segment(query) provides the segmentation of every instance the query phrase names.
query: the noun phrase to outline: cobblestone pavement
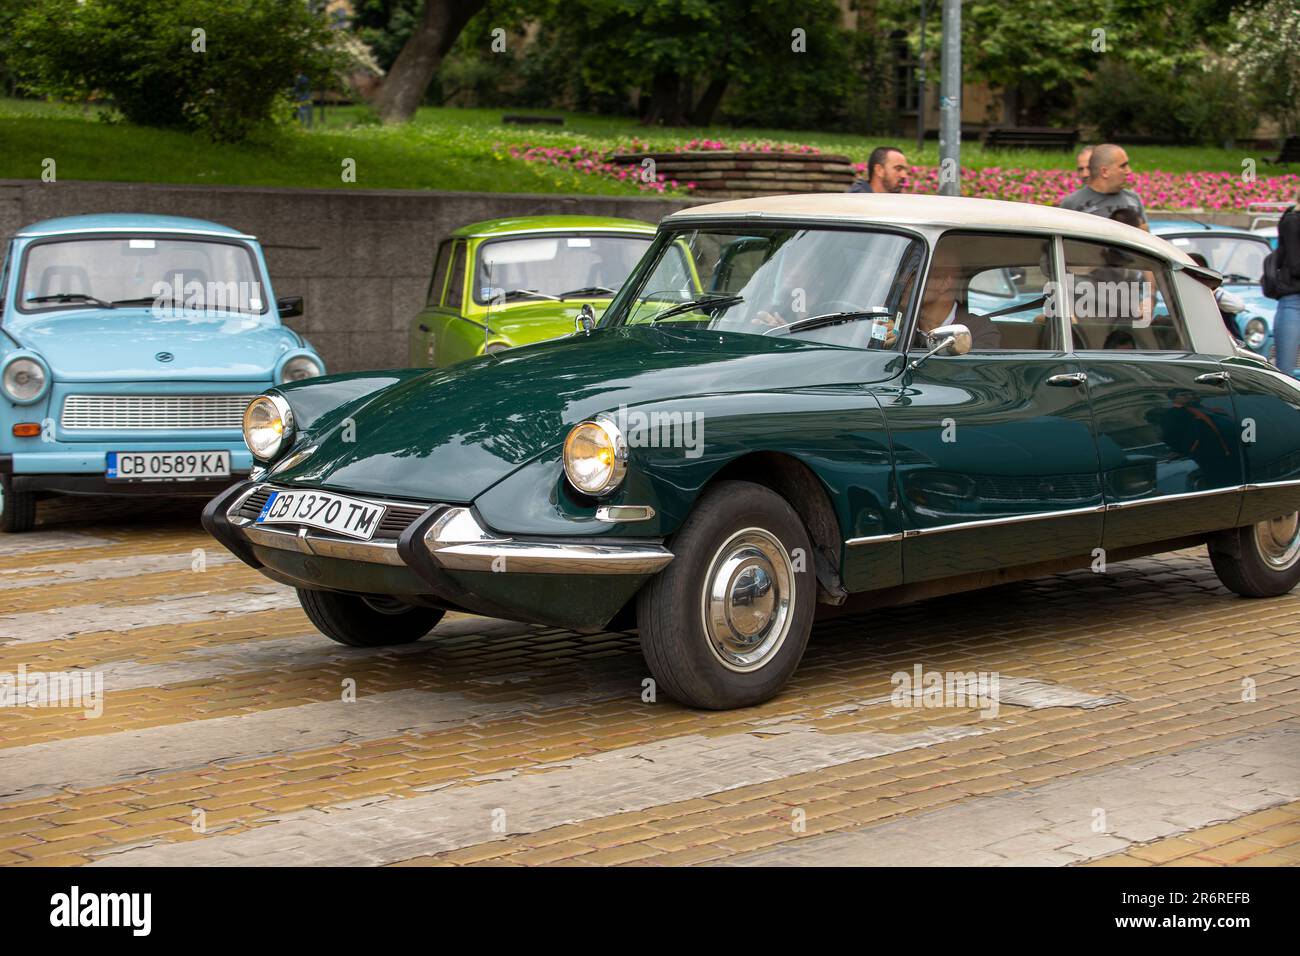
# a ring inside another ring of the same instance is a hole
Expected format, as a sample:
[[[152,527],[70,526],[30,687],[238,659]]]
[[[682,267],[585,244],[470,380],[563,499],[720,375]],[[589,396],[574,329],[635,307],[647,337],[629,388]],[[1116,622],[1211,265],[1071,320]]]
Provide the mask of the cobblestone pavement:
[[[1201,549],[892,609],[818,625],[803,663],[784,695],[760,708],[715,714],[642,699],[645,673],[634,634],[593,635],[451,614],[424,641],[396,649],[358,650],[336,645],[313,632],[291,593],[232,560],[197,527],[198,506],[88,501],[47,505],[38,532],[0,538],[0,676],[75,671],[103,675],[103,707],[0,709],[0,865],[285,864],[465,865],[597,864],[854,865],[1295,865],[1300,859],[1300,595],[1256,602],[1235,598],[1219,586]],[[985,673],[999,678],[998,700],[893,698],[894,674],[911,674]]]

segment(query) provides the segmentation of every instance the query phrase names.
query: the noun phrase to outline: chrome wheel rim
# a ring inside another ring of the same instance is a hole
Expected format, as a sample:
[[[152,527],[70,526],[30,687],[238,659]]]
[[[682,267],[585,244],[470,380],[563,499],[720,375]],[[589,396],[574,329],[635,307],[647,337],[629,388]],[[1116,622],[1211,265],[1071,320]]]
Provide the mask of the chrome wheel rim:
[[[1258,549],[1262,558],[1269,567],[1276,570],[1286,570],[1295,565],[1300,558],[1300,512],[1294,512],[1290,514],[1259,522],[1255,526],[1255,533]]]
[[[795,599],[793,566],[784,545],[772,534],[761,528],[746,528],[731,535],[715,553],[705,577],[702,606],[702,622],[710,650],[721,664],[732,671],[747,672],[761,668],[779,651],[790,631]]]

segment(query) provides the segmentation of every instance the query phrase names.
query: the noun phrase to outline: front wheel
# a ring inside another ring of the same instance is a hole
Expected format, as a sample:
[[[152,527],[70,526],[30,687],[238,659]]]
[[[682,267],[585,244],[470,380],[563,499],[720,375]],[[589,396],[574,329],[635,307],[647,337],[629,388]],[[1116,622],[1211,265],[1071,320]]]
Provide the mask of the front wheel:
[[[1213,567],[1220,580],[1227,588],[1244,597],[1273,597],[1289,592],[1300,582],[1300,511],[1222,533],[1208,544]]]
[[[372,597],[366,598],[332,592],[296,589],[300,604],[314,626],[326,636],[339,643],[354,647],[376,647],[406,644],[422,639],[439,621],[445,612],[440,609],[409,605],[391,598]]]
[[[761,485],[740,481],[723,481],[708,490],[673,540],[674,561],[642,589],[638,599],[637,614],[642,650],[654,678],[669,695],[687,705],[710,709],[728,709],[758,704],[778,694],[797,666],[807,645],[815,608],[816,586],[809,535],[795,511],[783,498]]]
[[[29,531],[35,526],[36,510],[36,495],[31,492],[14,492],[12,485],[12,475],[0,475],[0,532],[16,533]]]

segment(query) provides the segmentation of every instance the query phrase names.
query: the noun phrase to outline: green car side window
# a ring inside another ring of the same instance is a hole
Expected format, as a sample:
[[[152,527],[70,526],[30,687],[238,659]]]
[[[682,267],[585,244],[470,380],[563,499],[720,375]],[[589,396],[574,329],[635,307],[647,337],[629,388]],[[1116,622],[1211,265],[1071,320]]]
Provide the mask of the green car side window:
[[[463,304],[466,267],[466,249],[467,243],[463,241],[457,241],[454,246],[450,278],[450,282],[446,292],[445,301],[446,306],[453,309],[460,309]]]
[[[439,246],[435,261],[435,266],[427,297],[427,306],[431,308],[440,306],[443,301],[452,242],[445,239]]]

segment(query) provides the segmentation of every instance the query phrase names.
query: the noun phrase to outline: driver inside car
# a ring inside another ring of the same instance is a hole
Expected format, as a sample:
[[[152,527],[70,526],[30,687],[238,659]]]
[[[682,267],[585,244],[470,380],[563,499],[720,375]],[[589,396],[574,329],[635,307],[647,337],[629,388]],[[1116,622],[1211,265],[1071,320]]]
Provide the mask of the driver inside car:
[[[1001,347],[1001,335],[996,325],[989,319],[969,311],[963,303],[968,277],[951,252],[951,245],[941,242],[936,252],[921,300],[917,324],[918,347],[925,347],[924,339],[947,325],[965,325],[971,333],[972,349],[996,349]]]

